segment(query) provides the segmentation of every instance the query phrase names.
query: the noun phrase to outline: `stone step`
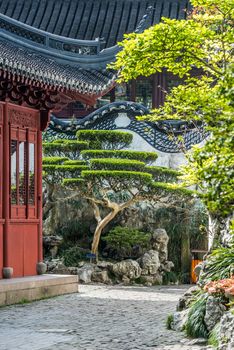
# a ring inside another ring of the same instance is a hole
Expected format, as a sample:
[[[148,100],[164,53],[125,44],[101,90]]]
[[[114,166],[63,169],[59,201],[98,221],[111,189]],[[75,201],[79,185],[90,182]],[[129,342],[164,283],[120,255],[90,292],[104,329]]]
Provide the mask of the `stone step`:
[[[0,306],[26,302],[36,300],[42,299],[65,294],[78,293],[78,276],[64,275],[49,275],[45,274],[40,276],[34,276],[0,280]]]

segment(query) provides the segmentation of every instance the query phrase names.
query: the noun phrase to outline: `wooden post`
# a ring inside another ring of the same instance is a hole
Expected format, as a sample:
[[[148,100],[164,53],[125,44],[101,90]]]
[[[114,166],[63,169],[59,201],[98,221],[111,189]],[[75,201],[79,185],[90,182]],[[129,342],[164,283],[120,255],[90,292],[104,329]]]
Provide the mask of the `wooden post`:
[[[191,282],[190,281],[191,263],[190,238],[189,231],[189,220],[187,212],[185,212],[185,215],[184,224],[181,236],[181,265],[182,279],[182,283],[186,284]]]
[[[42,210],[42,131],[47,127],[49,120],[49,115],[48,111],[40,111],[40,127],[37,134],[37,193],[38,197],[37,202],[37,215],[39,220],[38,237],[38,262],[42,262],[43,260],[43,242],[42,229],[43,231],[42,222],[43,217]]]
[[[10,194],[10,160],[11,162],[10,153],[10,126],[8,120],[8,105],[6,102],[3,109],[4,118],[3,127],[3,185],[3,219],[5,220],[3,234],[3,262],[4,268],[10,267],[9,264],[9,231],[10,209],[10,205],[11,201]]]
[[[159,72],[153,75],[153,82],[152,101],[152,107],[154,108],[158,108],[164,104],[165,99],[166,81],[166,73],[164,72]]]

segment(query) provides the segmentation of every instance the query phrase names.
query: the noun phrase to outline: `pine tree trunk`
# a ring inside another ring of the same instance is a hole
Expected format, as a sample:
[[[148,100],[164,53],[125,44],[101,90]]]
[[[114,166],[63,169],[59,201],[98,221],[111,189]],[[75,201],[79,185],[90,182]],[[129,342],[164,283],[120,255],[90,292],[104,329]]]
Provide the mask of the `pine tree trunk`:
[[[112,210],[110,213],[99,222],[98,223],[96,228],[95,231],[92,244],[91,252],[96,255],[96,261],[98,258],[97,254],[98,252],[98,248],[100,240],[101,235],[103,230],[112,219],[118,214],[119,210]]]

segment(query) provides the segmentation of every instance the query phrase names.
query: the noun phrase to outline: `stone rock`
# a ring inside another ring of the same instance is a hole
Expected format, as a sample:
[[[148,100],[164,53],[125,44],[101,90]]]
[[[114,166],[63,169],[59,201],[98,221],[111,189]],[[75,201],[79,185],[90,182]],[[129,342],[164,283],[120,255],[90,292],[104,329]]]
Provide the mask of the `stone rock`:
[[[2,272],[3,274],[3,278],[8,279],[12,278],[13,274],[13,268],[11,267],[3,267]]]
[[[113,265],[113,263],[106,261],[99,261],[96,266],[101,269],[111,270]]]
[[[93,271],[91,278],[92,281],[97,283],[112,284],[112,282],[110,278],[109,279],[108,271],[104,270],[100,271]]]
[[[130,260],[125,260],[112,265],[112,271],[116,276],[121,278],[123,280],[124,278],[128,278],[129,280],[133,280],[140,277],[141,273],[141,269],[139,263],[136,261],[129,259]]]
[[[206,345],[207,343],[207,339],[203,338],[196,338],[198,339],[194,339],[188,342],[187,344],[190,345]]]
[[[52,260],[45,261],[45,263],[47,266],[47,271],[48,273],[52,273],[55,268],[57,268],[58,264],[63,262],[62,261],[61,259],[50,259]]]
[[[211,331],[220,320],[223,315],[224,311],[226,310],[225,306],[221,304],[219,298],[213,296],[209,296],[206,303],[206,310],[205,314],[204,321],[209,332],[210,331]]]
[[[94,265],[90,264],[86,263],[88,264],[84,264],[81,268],[78,268],[77,273],[79,277],[79,281],[80,281],[87,284],[92,282],[92,275],[94,271]]]
[[[70,274],[69,270],[70,269],[61,262],[58,262],[58,263],[55,268],[54,268],[52,272],[55,274]]]
[[[173,320],[171,324],[171,329],[175,331],[183,331],[184,328],[187,321],[189,310],[190,309],[187,309],[179,312],[175,312],[173,315]]]
[[[185,309],[189,306],[190,303],[193,298],[194,293],[196,293],[199,289],[199,287],[198,286],[194,286],[190,288],[189,288],[179,300],[179,301],[177,305],[177,311],[181,311]]]
[[[69,274],[74,275],[78,275],[78,268],[76,267],[68,267]]]
[[[230,312],[225,312],[221,319],[220,323],[219,340],[219,345],[218,349],[221,350],[230,350],[234,349],[234,314],[233,314]]]
[[[153,233],[151,239],[151,245],[152,249],[158,251],[159,253],[159,258],[161,262],[166,261],[168,257],[168,252],[167,247],[169,239],[169,238],[165,229],[155,229]]]
[[[145,275],[141,276],[142,283],[147,286],[157,285],[161,285],[163,281],[163,278],[161,274],[160,273],[156,273],[156,274],[150,276]]]
[[[59,245],[60,245],[63,239],[62,238],[62,237],[55,235],[52,235],[48,236],[44,236],[43,239],[43,245],[48,248],[48,249],[50,252],[52,258],[55,258],[57,254]]]
[[[157,274],[160,266],[159,253],[160,252],[153,250],[149,250],[151,251],[146,252],[142,257],[137,260],[142,270],[141,273],[141,275],[153,275]]]
[[[42,262],[38,262],[36,267],[37,271],[37,274],[40,275],[45,274],[47,270],[47,266],[46,264]]]

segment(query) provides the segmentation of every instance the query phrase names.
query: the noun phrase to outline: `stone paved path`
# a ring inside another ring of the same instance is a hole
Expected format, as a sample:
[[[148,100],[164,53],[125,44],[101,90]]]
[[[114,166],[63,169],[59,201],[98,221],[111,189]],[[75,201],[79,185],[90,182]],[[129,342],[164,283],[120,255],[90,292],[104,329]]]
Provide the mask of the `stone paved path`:
[[[182,334],[166,330],[165,321],[168,314],[174,311],[178,299],[183,293],[186,288],[174,286],[168,287],[133,287],[90,285],[81,285],[79,294],[68,295],[55,298],[22,305],[0,308],[0,350],[124,350],[203,350],[202,346],[189,345],[183,338]]]

